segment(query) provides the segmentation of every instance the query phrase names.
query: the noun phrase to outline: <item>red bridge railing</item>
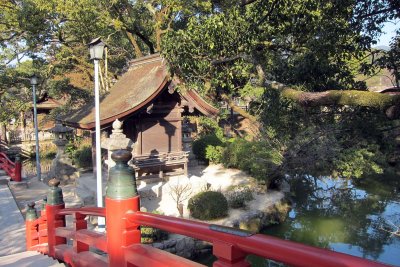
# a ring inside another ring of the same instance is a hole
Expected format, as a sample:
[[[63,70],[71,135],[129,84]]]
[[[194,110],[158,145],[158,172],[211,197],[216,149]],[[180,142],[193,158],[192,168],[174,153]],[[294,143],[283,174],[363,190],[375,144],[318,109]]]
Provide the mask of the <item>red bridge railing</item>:
[[[265,235],[252,233],[232,228],[179,218],[153,214],[139,211],[139,196],[135,195],[134,178],[129,179],[126,157],[124,160],[116,158],[117,163],[115,172],[110,171],[105,208],[89,208],[71,209],[65,208],[62,198],[62,191],[58,186],[59,182],[54,179],[50,181],[50,187],[45,208],[41,212],[41,216],[37,219],[34,205],[30,204],[26,217],[27,249],[41,252],[75,267],[86,266],[150,266],[154,267],[165,266],[204,266],[197,263],[141,243],[140,232],[140,226],[148,226],[210,242],[213,247],[213,253],[217,259],[212,265],[216,267],[246,267],[251,265],[245,260],[247,256],[251,254],[284,263],[291,266],[308,267],[376,267],[390,266],[384,264],[341,253],[288,241]],[[100,233],[88,229],[86,216],[98,216],[106,218],[106,233]],[[66,224],[68,220],[70,215],[73,222]],[[102,253],[94,253],[94,249]]]
[[[17,155],[16,160],[17,161],[13,162],[9,159],[5,153],[1,152],[0,153],[0,168],[4,170],[11,178],[13,181],[20,182],[21,180],[21,176],[22,166],[19,155]]]

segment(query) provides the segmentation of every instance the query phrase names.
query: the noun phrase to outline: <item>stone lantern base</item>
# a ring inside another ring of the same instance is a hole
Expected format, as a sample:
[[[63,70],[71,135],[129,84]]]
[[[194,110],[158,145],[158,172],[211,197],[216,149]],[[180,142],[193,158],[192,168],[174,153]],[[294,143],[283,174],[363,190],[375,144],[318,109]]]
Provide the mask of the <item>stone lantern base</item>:
[[[78,178],[77,171],[77,169],[72,165],[72,161],[67,155],[63,154],[62,156],[58,157],[55,158],[52,162],[50,170],[46,178],[46,184],[50,179],[55,178],[61,181],[62,184],[66,184],[75,181],[76,178]]]

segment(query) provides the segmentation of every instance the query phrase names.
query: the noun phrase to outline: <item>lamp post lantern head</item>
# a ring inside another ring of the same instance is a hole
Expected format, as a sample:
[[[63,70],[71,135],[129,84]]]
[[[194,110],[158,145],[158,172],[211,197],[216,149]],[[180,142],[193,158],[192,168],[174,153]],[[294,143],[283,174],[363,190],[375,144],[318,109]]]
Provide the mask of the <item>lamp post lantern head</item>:
[[[30,79],[31,86],[32,85],[37,85],[38,83],[38,78],[36,74],[33,74]]]
[[[95,39],[94,39],[88,44],[90,53],[90,59],[95,60],[99,60],[103,59],[103,56],[104,48],[108,46],[100,39],[102,38],[97,38]]]

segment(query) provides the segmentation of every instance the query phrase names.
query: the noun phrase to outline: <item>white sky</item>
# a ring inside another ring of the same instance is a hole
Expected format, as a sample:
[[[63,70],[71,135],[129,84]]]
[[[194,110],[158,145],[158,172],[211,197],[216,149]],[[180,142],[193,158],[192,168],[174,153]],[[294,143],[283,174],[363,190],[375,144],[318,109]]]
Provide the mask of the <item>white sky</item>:
[[[400,20],[396,20],[398,21],[384,23],[386,24],[384,25],[383,29],[383,33],[380,37],[376,46],[382,46],[380,45],[389,46],[391,39],[395,36],[396,32],[396,30],[400,28]]]

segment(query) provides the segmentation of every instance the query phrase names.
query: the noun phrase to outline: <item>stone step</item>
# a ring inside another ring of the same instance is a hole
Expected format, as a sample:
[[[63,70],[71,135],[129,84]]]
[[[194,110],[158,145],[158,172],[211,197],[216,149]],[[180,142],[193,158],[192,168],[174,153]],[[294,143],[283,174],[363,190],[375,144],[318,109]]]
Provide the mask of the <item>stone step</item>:
[[[5,267],[61,267],[65,267],[66,265],[55,260],[45,255],[39,253],[35,251],[27,251],[11,255],[0,257],[0,266]]]
[[[1,173],[0,174],[0,185],[7,185],[8,183],[11,179],[10,177]]]

